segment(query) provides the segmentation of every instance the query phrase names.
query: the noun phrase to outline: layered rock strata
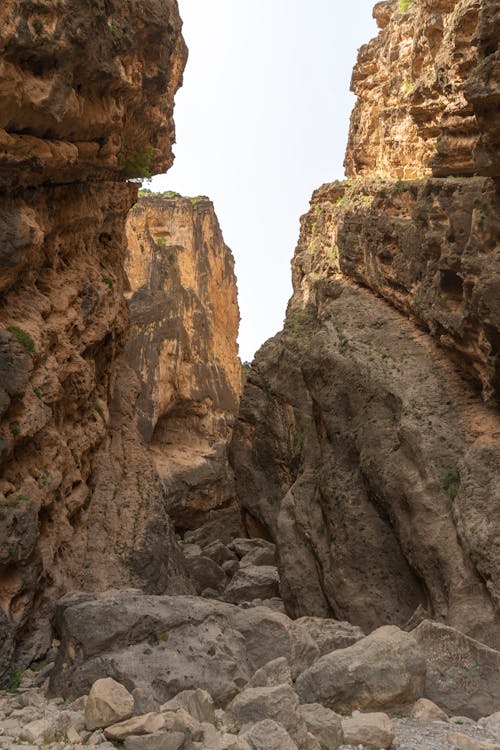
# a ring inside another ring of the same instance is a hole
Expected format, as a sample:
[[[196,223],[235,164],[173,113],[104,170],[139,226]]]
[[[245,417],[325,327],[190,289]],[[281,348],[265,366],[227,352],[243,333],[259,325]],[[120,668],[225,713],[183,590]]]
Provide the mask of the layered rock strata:
[[[351,88],[358,98],[353,112],[345,164],[347,177],[413,178],[423,176],[470,175],[478,172],[491,175],[498,141],[498,74],[498,8],[494,0],[423,0],[389,0],[375,4],[374,16],[381,31],[377,37],[361,48],[353,74]],[[476,115],[489,123],[481,136]]]
[[[132,331],[127,345],[126,362],[137,372],[141,382],[141,392],[137,406],[140,431],[149,448],[164,488],[168,511],[180,528],[193,528],[206,521],[211,512],[235,503],[234,481],[227,457],[227,448],[238,408],[243,384],[237,342],[239,315],[233,257],[223,238],[212,203],[206,197],[184,198],[173,193],[164,197],[146,196],[141,199],[129,216],[127,233],[129,249],[126,266],[131,289]]]
[[[51,638],[46,618],[56,597],[82,580],[86,525],[94,488],[94,467],[97,451],[107,434],[111,400],[128,327],[123,266],[126,247],[125,220],[137,189],[125,179],[168,168],[172,161],[173,96],[180,83],[186,54],[176,2],[159,0],[81,3],[74,0],[29,2],[6,0],[0,10],[1,85],[0,90],[0,329],[0,408],[1,512],[0,576],[3,672],[14,648],[28,660],[45,650]]]
[[[493,646],[499,643],[500,575],[499,537],[500,497],[499,341],[500,289],[499,210],[493,154],[495,84],[491,77],[496,58],[485,27],[495,19],[493,3],[460,2],[378,3],[374,12],[383,31],[361,50],[352,81],[359,99],[353,114],[346,160],[348,174],[359,179],[324,186],[314,194],[309,213],[302,219],[301,234],[292,265],[294,293],[288,307],[284,330],[259,350],[246,384],[232,450],[240,501],[248,516],[277,543],[282,595],[289,615],[336,616],[369,630],[386,622],[413,627],[427,614]],[[466,95],[483,72],[484,96],[476,114]],[[428,178],[432,162],[434,174],[465,174],[471,177]]]

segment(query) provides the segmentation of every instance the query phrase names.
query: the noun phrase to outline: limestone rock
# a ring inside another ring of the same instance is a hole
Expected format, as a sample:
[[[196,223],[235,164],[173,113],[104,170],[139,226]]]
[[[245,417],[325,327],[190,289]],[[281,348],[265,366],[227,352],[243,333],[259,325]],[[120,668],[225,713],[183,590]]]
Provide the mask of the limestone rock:
[[[165,726],[165,720],[160,713],[150,713],[133,717],[121,722],[115,723],[105,728],[105,736],[112,741],[122,741],[126,738],[132,735],[143,735],[152,734],[161,731]]]
[[[234,698],[228,708],[229,715],[233,717],[236,724],[241,728],[268,719],[279,722],[286,730],[299,747],[305,746],[307,739],[306,726],[299,712],[299,698],[290,684],[267,687],[247,688]]]
[[[283,727],[275,721],[268,719],[253,724],[248,730],[241,732],[240,737],[254,750],[299,750],[297,745]]]
[[[332,619],[328,619],[311,617],[302,617],[295,620],[295,625],[304,629],[313,639],[318,647],[320,656],[335,650],[345,648],[355,643],[365,637],[364,632],[358,627],[346,622],[339,622]]]
[[[352,646],[323,656],[297,678],[296,688],[302,703],[320,703],[331,709],[345,711],[354,708],[386,708],[410,702],[422,696],[425,684],[425,662],[416,640],[411,636],[393,626],[383,626]]]
[[[480,740],[473,738],[461,733],[450,733],[448,740],[449,740],[450,746],[454,750],[500,750],[500,744],[495,742],[491,742],[487,740]]]
[[[161,707],[161,711],[174,711],[178,709],[183,709],[195,719],[199,722],[204,722],[213,723],[215,718],[215,710],[214,703],[211,696],[207,691],[199,689],[187,690],[183,691],[170,700]]]
[[[276,553],[275,549],[257,547],[244,555],[239,562],[242,567],[249,565],[260,566],[276,566]]]
[[[0,684],[10,672],[13,636],[24,666],[43,655],[50,646],[50,621],[55,600],[68,590],[80,586],[86,551],[86,523],[95,482],[93,474],[99,450],[108,435],[113,390],[126,341],[129,315],[124,297],[125,221],[138,189],[128,178],[167,170],[172,161],[174,95],[180,84],[187,55],[176,1],[149,0],[83,4],[78,1],[29,4],[6,0],[0,6],[0,42],[3,86],[0,95],[0,288],[3,302],[0,317],[0,501],[5,518],[2,522],[0,576],[7,584],[4,611],[16,600],[16,616],[8,619],[8,635],[0,634]],[[128,568],[123,565],[121,583],[128,579]],[[10,540],[4,545],[5,526]]]
[[[276,686],[286,684],[292,684],[292,677],[290,667],[287,661],[283,656],[268,662],[262,667],[255,672],[248,684],[248,687],[265,687]]]
[[[383,748],[389,748],[394,738],[394,730],[392,722],[386,714],[382,713],[372,713],[362,714],[356,711],[352,716],[342,719],[342,728],[344,735],[344,743],[354,745],[360,744],[372,747]]]
[[[247,554],[256,550],[266,550],[269,552],[275,552],[275,545],[263,539],[253,538],[254,539],[242,538],[234,538],[229,545],[229,548],[233,550],[237,554],[240,559],[246,556]]]
[[[301,715],[309,732],[316,737],[320,744],[322,749],[329,750],[336,750],[344,742],[344,736],[341,717],[329,709],[317,703],[311,704],[302,704],[299,709]]]
[[[490,714],[498,708],[500,701],[500,652],[468,637],[459,631],[442,624],[426,620],[411,632],[424,654],[427,668],[426,687],[426,696],[451,715],[459,714],[476,719]]]
[[[202,555],[197,557],[190,557],[186,564],[186,568],[191,580],[193,581],[197,593],[201,594],[201,592],[208,588],[220,593],[224,590],[227,580],[224,570],[214,561],[208,557]]]
[[[447,714],[433,702],[425,698],[421,698],[416,702],[411,711],[411,717],[418,720],[425,721],[442,721],[447,722],[448,718]]]
[[[488,716],[482,718],[478,721],[478,725],[484,728],[500,740],[500,710]]]
[[[236,603],[246,601],[251,601],[257,598],[271,598],[279,595],[279,577],[277,568],[274,566],[260,566],[250,564],[240,567],[231,580],[225,590],[224,595],[224,599],[229,602]]]
[[[102,678],[95,681],[91,688],[85,708],[85,726],[90,731],[99,728],[103,728],[129,718],[132,714],[134,706],[134,699],[125,687],[111,678]]]
[[[239,507],[231,507],[209,512],[207,520],[194,530],[187,532],[184,537],[185,542],[199,544],[202,548],[214,542],[221,542],[229,546],[233,539],[240,536],[242,531],[242,525],[241,512]]]
[[[180,750],[185,747],[185,735],[179,732],[171,732],[167,733],[159,732],[143,736],[132,736],[125,739],[124,746],[126,750]]]
[[[20,738],[33,744],[46,744],[54,741],[54,730],[50,723],[47,719],[37,719],[24,725],[20,734]]]

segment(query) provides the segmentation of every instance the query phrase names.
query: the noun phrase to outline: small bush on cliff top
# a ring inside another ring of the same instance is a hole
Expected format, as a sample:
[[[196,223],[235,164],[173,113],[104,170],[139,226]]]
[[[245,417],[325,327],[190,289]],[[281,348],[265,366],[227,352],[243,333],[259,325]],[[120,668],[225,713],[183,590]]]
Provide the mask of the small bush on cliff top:
[[[152,161],[159,150],[151,146],[147,146],[135,151],[124,149],[121,154],[121,160],[122,170],[125,177],[131,179],[146,179],[152,177],[150,169]]]
[[[404,13],[411,9],[411,8],[414,4],[415,0],[399,0],[399,8],[401,13]]]

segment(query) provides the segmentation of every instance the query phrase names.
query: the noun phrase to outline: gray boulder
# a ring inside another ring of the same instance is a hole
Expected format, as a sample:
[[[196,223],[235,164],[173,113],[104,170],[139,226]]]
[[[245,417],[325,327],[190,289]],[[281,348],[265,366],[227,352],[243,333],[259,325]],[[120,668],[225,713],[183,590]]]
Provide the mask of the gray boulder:
[[[300,706],[299,710],[308,730],[319,742],[322,750],[336,750],[344,742],[344,736],[342,726],[342,717],[320,704],[316,703],[314,704],[304,704]]]
[[[288,684],[270,687],[246,688],[232,701],[227,710],[228,715],[233,718],[234,723],[241,728],[257,723],[266,719],[270,719],[281,724],[300,748],[305,747],[307,743],[307,731],[305,723],[299,712],[299,699],[292,686]]]
[[[251,601],[258,598],[262,599],[266,598],[279,597],[279,577],[277,568],[274,566],[262,566],[248,565],[240,568],[234,575],[227,587],[224,594],[224,599],[229,602],[235,603],[247,601]]]
[[[394,626],[384,626],[351,646],[323,656],[299,676],[296,682],[296,688],[302,703],[320,703],[334,710],[345,712],[353,709],[384,708],[412,702],[423,696],[425,685],[425,661],[416,640],[409,634]]]
[[[249,747],[253,750],[299,750],[297,745],[283,727],[275,721],[269,719],[258,722],[245,731],[240,734],[240,738],[248,743]]]
[[[327,654],[335,650],[349,647],[366,636],[361,628],[346,622],[310,616],[299,618],[295,620],[296,626],[304,628],[313,639],[318,647],[320,655]]]

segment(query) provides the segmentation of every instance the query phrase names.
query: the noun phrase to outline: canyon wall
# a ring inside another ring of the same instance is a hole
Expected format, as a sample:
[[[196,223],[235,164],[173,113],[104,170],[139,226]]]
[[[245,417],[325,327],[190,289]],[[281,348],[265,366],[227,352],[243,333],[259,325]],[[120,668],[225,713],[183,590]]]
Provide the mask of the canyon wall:
[[[485,41],[486,18],[493,22],[494,3],[432,1],[419,3],[378,2],[374,11],[382,32],[361,50],[352,80],[358,99],[352,118],[346,162],[349,181],[322,186],[313,196],[309,213],[302,218],[300,238],[292,264],[294,293],[288,307],[284,330],[260,348],[247,380],[231,450],[240,501],[250,530],[257,528],[277,542],[282,595],[290,615],[334,616],[371,629],[386,622],[412,627],[425,615],[447,623],[490,644],[499,646],[500,572],[500,483],[499,353],[500,295],[499,201],[494,164],[494,83],[487,77],[497,63],[494,50]],[[467,98],[482,78],[483,97]]]
[[[172,0],[108,0],[82,4],[77,0],[48,1],[6,0],[0,10],[1,83],[0,88],[0,462],[0,634],[0,676],[6,671],[14,648],[25,664],[45,651],[51,639],[48,618],[54,600],[69,588],[79,585],[84,576],[87,519],[95,487],[95,467],[100,447],[107,436],[115,384],[127,336],[129,316],[124,296],[126,281],[123,266],[126,250],[125,221],[138,189],[126,179],[166,170],[172,162],[174,94],[181,82],[186,53],[176,1]]]
[[[218,510],[235,505],[234,477],[228,461],[228,446],[242,390],[242,372],[237,350],[239,318],[233,256],[224,242],[212,203],[206,197],[184,198],[176,194],[144,194],[129,214],[127,225],[128,250],[125,265],[128,278],[131,325],[111,407],[110,430],[97,458],[94,493],[89,507],[85,572],[82,586],[87,592],[134,586],[151,593],[184,593],[187,589],[180,554],[173,542],[173,522],[179,531],[197,527]]]

